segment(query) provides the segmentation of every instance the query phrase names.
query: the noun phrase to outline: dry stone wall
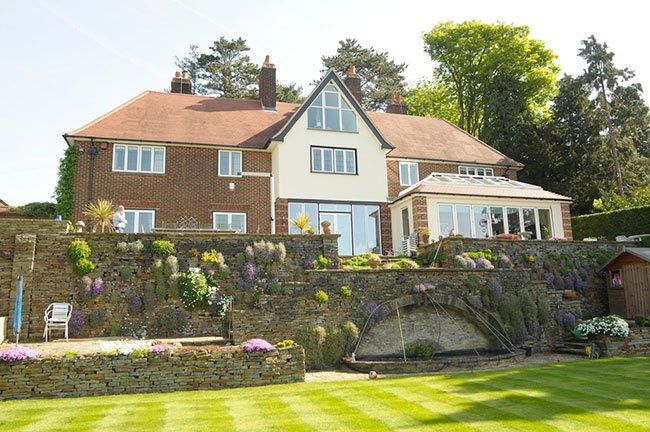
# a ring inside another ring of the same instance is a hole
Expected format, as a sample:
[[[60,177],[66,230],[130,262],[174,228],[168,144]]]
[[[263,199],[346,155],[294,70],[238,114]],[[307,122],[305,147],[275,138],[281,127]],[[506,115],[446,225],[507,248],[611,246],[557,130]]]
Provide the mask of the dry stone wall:
[[[142,357],[134,357],[125,355],[113,356],[93,356],[73,358],[40,359],[26,360],[9,363],[0,362],[0,400],[34,398],[46,398],[96,396],[117,394],[205,390],[303,382],[305,377],[305,357],[303,348],[297,346],[265,352],[245,353],[238,347],[175,353],[152,354]]]

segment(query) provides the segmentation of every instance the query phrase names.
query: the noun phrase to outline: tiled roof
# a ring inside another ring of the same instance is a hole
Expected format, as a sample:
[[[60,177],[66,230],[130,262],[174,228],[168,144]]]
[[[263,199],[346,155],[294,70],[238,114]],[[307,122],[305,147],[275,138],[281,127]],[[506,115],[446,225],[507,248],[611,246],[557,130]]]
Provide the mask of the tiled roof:
[[[277,134],[299,108],[298,104],[277,102],[277,112],[262,110],[259,100],[230,99],[182,94],[147,91],[79,129],[66,133],[65,137],[81,137],[107,139],[235,146],[247,148],[265,148],[271,138]],[[387,156],[399,158],[412,158],[494,165],[523,166],[444,120],[403,115],[368,112],[368,116],[379,132],[394,148]]]
[[[397,199],[398,200],[414,194],[426,194],[506,198],[535,199],[561,201],[571,201],[571,198],[547,191],[538,186],[501,177],[476,177],[460,175],[434,173],[412,186],[400,192]]]
[[[617,260],[621,256],[627,253],[634,255],[650,263],[650,248],[642,248],[624,247],[620,253],[613,257],[602,266],[601,265],[600,271],[604,271],[609,265]]]
[[[277,102],[277,111],[263,111],[258,100],[231,99],[148,91],[139,95],[107,114],[76,130],[65,134],[71,136],[146,141],[236,146],[250,148],[264,148],[270,137],[276,134],[300,105]]]

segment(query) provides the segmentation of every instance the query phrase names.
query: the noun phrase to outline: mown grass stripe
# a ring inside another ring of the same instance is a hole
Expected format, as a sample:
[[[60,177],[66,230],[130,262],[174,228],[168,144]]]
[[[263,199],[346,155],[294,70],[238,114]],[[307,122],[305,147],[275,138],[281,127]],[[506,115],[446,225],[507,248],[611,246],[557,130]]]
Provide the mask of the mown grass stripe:
[[[163,431],[175,432],[207,430],[213,429],[216,427],[223,431],[232,430],[233,426],[232,418],[229,411],[225,407],[222,395],[217,392],[192,392],[187,394],[187,397],[177,401],[167,400],[164,403],[165,411]]]
[[[282,395],[282,400],[294,407],[295,411],[305,423],[316,430],[323,431],[387,431],[391,430],[381,422],[367,414],[347,404],[345,400],[335,396],[327,390],[309,388],[302,392]]]
[[[148,402],[146,395],[134,395],[134,397],[126,399],[118,398],[114,398],[106,402],[109,406],[101,418],[89,425],[89,430],[96,431],[125,431],[129,430],[148,431],[159,431],[163,426],[163,419],[165,412],[162,402]]]
[[[344,398],[351,405],[358,409],[371,414],[393,430],[426,431],[474,431],[478,429],[459,423],[445,424],[441,420],[445,419],[446,415],[424,407],[420,403],[409,401],[377,386],[369,385],[365,387],[349,388],[341,388],[336,390],[336,394]],[[435,423],[439,420],[441,424]]]
[[[483,402],[490,405],[497,403],[501,406],[537,422],[546,422],[560,428],[571,430],[583,428],[589,425],[588,430],[593,431],[625,430],[627,426],[634,427],[631,423],[626,424],[602,415],[597,412],[577,410],[571,407],[559,403],[555,400],[551,400],[551,396],[532,396],[524,390],[518,389],[508,384],[500,384],[493,381],[483,380],[479,382],[466,382],[462,387],[465,392],[472,390],[472,394],[478,399],[484,398],[486,394],[493,397]],[[494,399],[495,394],[503,393],[506,397]],[[544,391],[540,389],[532,389],[528,392]],[[493,390],[498,388],[499,392]]]

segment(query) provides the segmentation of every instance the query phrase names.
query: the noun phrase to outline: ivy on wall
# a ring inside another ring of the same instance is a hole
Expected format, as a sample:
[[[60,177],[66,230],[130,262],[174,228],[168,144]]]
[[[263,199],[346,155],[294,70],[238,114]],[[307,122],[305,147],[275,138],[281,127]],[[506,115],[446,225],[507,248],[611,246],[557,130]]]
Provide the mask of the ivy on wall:
[[[64,220],[71,220],[72,216],[74,202],[73,197],[74,178],[77,159],[76,146],[68,146],[64,153],[64,156],[60,159],[58,176],[59,176],[58,182],[55,189],[54,198],[56,198],[56,210],[57,214],[61,215]]]

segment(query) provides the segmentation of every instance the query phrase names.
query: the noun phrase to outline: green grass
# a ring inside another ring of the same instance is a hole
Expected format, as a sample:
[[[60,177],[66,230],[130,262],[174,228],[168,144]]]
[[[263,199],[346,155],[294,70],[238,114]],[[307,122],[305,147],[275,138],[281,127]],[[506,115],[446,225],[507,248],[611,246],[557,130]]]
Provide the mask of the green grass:
[[[378,380],[284,385],[230,390],[137,395],[0,402],[0,431],[201,431],[206,430],[229,431],[385,431],[396,430],[419,431],[599,431],[648,431],[650,425],[650,356],[574,362],[500,371],[394,378],[383,376]]]

